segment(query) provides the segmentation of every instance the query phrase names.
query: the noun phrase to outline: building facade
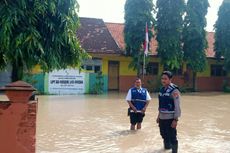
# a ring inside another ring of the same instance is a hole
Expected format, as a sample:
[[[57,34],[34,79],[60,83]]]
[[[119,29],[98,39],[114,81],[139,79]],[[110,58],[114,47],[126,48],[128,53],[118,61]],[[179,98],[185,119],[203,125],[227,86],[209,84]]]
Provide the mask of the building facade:
[[[80,18],[80,27],[77,31],[77,36],[80,41],[82,48],[85,49],[92,58],[84,61],[82,64],[81,71],[84,75],[83,81],[70,80],[61,81],[67,84],[73,82],[77,83],[82,82],[84,83],[84,93],[93,93],[93,90],[97,90],[96,86],[98,81],[98,75],[100,74],[101,85],[104,92],[114,90],[122,92],[126,92],[129,88],[133,86],[133,83],[137,75],[137,71],[129,67],[130,62],[132,61],[131,57],[125,56],[125,46],[123,30],[124,28],[124,24],[116,23],[105,23],[102,19],[88,18]],[[216,60],[213,46],[214,42],[214,33],[212,32],[207,33],[208,47],[206,53],[208,64],[204,72],[197,74],[196,81],[196,85],[197,91],[222,91],[223,84],[224,80],[228,80],[230,83],[230,77],[223,68],[223,60],[219,62]],[[142,79],[144,83],[143,86],[147,87],[151,91],[157,91],[160,85],[160,75],[164,68],[160,63],[160,59],[157,55],[157,42],[154,37],[150,42],[150,49],[149,62],[146,66],[146,72]],[[173,81],[182,88],[187,89],[191,89],[193,84],[192,72],[189,68],[186,63],[182,63],[180,69],[174,71],[174,76]],[[50,93],[51,80],[49,80],[50,74],[48,73],[43,73],[39,66],[34,67],[32,80],[34,80],[34,86],[42,93]],[[5,78],[0,73],[0,79]],[[4,79],[0,81],[4,85]],[[11,75],[7,75],[9,79]],[[9,82],[9,80],[5,81],[5,82]],[[60,84],[60,81],[56,82]]]

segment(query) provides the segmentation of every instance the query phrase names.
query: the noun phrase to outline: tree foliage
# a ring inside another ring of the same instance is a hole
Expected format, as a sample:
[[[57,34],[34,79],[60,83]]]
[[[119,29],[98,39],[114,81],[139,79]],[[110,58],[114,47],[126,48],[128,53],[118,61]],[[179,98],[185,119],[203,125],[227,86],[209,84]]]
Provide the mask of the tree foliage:
[[[207,47],[206,32],[204,28],[206,27],[206,18],[207,10],[209,6],[208,0],[188,0],[186,10],[186,15],[184,21],[183,40],[183,44],[184,58],[185,60],[193,71],[194,72],[202,72],[205,68],[207,63],[206,58],[205,50]]]
[[[182,62],[183,53],[182,52],[182,43],[181,38],[183,26],[183,21],[182,17],[184,13],[185,3],[184,5],[184,0],[157,0],[156,6],[157,8],[156,26],[157,36],[156,38],[158,42],[158,49],[157,47],[158,54],[161,59],[162,64],[168,68],[169,69],[175,69],[179,68]]]
[[[230,34],[230,22],[229,18],[230,14],[230,0],[224,0],[222,4],[219,9],[218,14],[218,18],[215,24],[215,40],[214,49],[216,53],[216,57],[219,59],[222,57],[224,57],[225,66],[225,70],[230,71],[230,40],[229,42]]]
[[[79,66],[81,59],[87,56],[85,52],[81,48],[76,36],[76,30],[79,25],[79,21],[77,11],[79,7],[76,0],[4,0],[0,0],[0,7],[0,64],[2,69],[8,64],[13,65],[13,81],[22,78],[23,71],[31,70],[36,64],[40,64],[44,71],[50,71],[54,69],[66,68],[68,66]]]
[[[139,58],[144,55],[143,54],[143,43],[145,39],[145,31],[146,21],[148,26],[149,32],[149,40],[152,38],[153,34],[151,30],[152,29],[154,24],[154,20],[153,16],[154,6],[152,0],[126,0],[125,7],[125,20],[124,35],[126,46],[126,55],[131,56],[132,56],[133,60],[131,64],[131,66],[135,69],[139,70],[141,65],[140,63],[141,63],[143,58]]]

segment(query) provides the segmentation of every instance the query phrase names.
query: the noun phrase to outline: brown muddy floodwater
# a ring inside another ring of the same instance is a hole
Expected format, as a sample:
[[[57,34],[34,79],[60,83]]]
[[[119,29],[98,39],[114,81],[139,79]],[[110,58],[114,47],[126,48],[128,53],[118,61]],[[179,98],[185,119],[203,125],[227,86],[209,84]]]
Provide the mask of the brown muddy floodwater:
[[[39,96],[39,102],[37,120],[36,153],[164,153],[158,127],[155,122],[158,104],[156,94],[151,94],[152,99],[145,116],[141,130],[137,131],[129,131],[129,119],[127,116],[127,104],[125,100],[126,93],[110,93],[106,95],[85,95],[63,96]],[[179,153],[230,153],[230,94],[216,93],[201,93],[197,94],[182,94],[182,99],[181,103],[182,115],[178,123]]]

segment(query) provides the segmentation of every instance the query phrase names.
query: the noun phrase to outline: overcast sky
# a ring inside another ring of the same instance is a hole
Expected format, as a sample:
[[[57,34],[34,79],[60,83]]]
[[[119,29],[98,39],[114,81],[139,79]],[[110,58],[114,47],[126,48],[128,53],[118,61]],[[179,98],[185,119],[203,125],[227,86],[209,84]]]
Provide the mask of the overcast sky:
[[[124,8],[125,0],[77,0],[80,6],[79,15],[81,17],[85,17],[100,18],[104,20],[105,22],[124,23]],[[219,7],[222,3],[223,0],[209,0],[210,7],[209,7],[207,16],[207,25],[206,30],[209,31],[213,31],[213,25],[214,25],[217,18],[217,15]]]

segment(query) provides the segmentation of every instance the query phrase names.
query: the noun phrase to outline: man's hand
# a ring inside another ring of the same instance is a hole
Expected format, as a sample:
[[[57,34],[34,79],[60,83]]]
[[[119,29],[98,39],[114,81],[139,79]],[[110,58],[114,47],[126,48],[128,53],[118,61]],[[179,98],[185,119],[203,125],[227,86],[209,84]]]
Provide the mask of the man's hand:
[[[146,109],[146,108],[145,106],[142,110],[142,113],[145,113]]]
[[[137,111],[136,107],[133,106],[132,109],[136,114],[137,112]]]
[[[173,120],[171,126],[172,128],[176,128],[177,126],[177,121],[175,120]]]
[[[159,123],[159,117],[157,117],[156,122],[158,125]]]

